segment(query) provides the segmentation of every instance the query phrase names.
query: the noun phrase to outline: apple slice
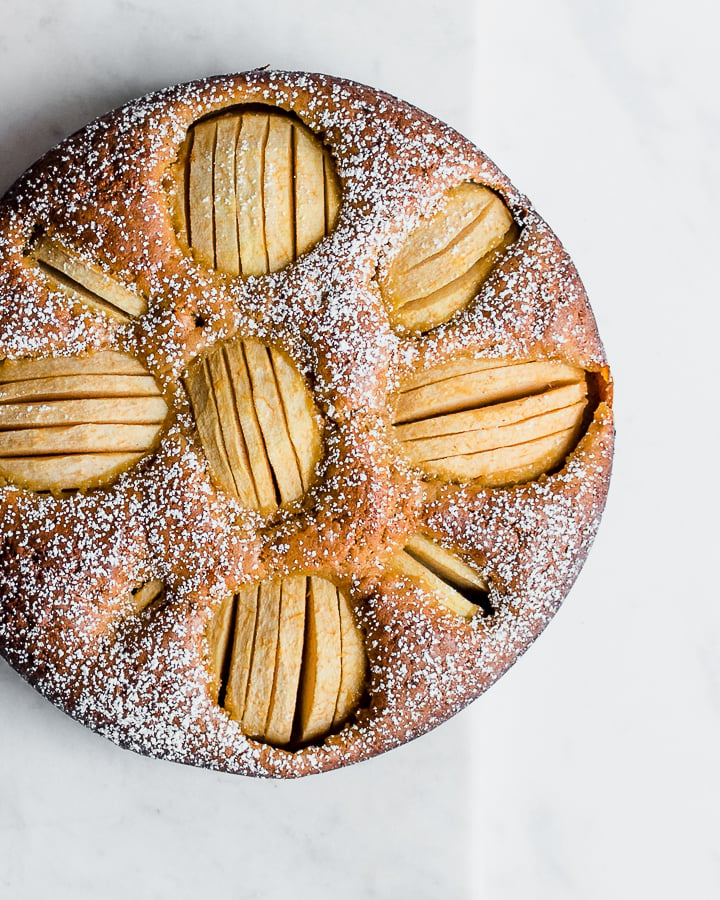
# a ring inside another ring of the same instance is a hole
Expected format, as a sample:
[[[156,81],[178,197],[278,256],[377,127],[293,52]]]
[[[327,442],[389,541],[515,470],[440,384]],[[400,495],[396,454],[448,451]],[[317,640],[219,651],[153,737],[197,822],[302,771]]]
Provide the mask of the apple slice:
[[[212,472],[223,490],[232,496],[236,496],[236,486],[223,439],[221,425],[215,401],[212,379],[207,359],[201,359],[196,362],[184,382],[189,394],[199,436]]]
[[[264,737],[268,742],[282,746],[290,743],[295,718],[304,642],[307,580],[303,575],[283,578],[281,588],[281,603],[278,645],[273,689],[269,715]]]
[[[325,736],[333,725],[341,683],[341,629],[337,587],[323,578],[311,577],[308,598],[307,621],[303,665],[303,676],[300,701],[299,739],[303,743]]]
[[[0,403],[12,403],[66,399],[84,399],[118,397],[159,396],[158,385],[151,375],[71,375],[66,376],[37,378],[0,384]]]
[[[258,504],[257,508],[264,515],[269,515],[277,509],[278,501],[274,480],[252,397],[252,389],[242,342],[234,341],[226,345],[225,351],[232,382],[237,412],[247,452]]]
[[[487,593],[488,585],[485,579],[471,567],[458,555],[452,552],[419,531],[407,543],[404,550],[429,570],[459,591],[475,592],[479,591]]]
[[[213,176],[213,209],[215,228],[215,255],[217,268],[224,273],[234,276],[240,275],[240,262],[237,225],[236,179],[235,170],[236,150],[240,126],[240,117],[231,114],[218,118],[216,136]]]
[[[395,424],[415,421],[446,413],[476,408],[498,402],[503,402],[541,392],[551,387],[584,381],[585,375],[583,370],[560,361],[532,361],[520,364],[506,365],[499,361],[493,368],[476,369],[475,365],[467,374],[462,374],[432,382],[401,392],[395,416]]]
[[[328,234],[334,229],[337,223],[339,212],[341,196],[341,191],[340,184],[332,158],[326,149],[323,154],[324,168],[325,194],[325,233]]]
[[[469,431],[452,431],[425,438],[406,440],[403,445],[408,457],[417,464],[432,460],[519,445],[573,427],[581,421],[586,404],[584,399],[573,404],[556,409],[548,409],[535,416],[520,419],[521,413],[517,413],[519,419],[500,426],[486,425],[478,415],[475,426]],[[431,420],[435,428],[457,428],[458,423],[444,423],[440,420]],[[522,401],[512,401],[501,406],[510,407]],[[515,410],[509,409],[506,414],[512,415]]]
[[[367,660],[362,633],[356,623],[352,607],[348,598],[344,591],[338,589],[341,639],[341,679],[332,726],[335,730],[344,724],[357,708],[363,696],[367,679]]]
[[[163,397],[158,397],[119,398],[80,400],[63,400],[0,404],[0,430],[49,426],[94,424],[161,424],[169,411]]]
[[[293,155],[292,146],[292,123],[289,118],[282,116],[270,116],[268,135],[264,151],[263,188],[263,198],[265,221],[265,236],[269,271],[274,272],[283,269],[295,259],[295,232],[293,195],[294,189]]]
[[[316,419],[316,408],[311,395],[302,377],[286,356],[272,347],[270,351],[271,360],[283,409],[289,437],[296,457],[303,489],[307,490],[312,479],[315,465],[321,455],[321,438]]]
[[[213,178],[213,161],[217,127],[216,120],[211,119],[194,125],[189,168],[189,218],[190,244],[195,260],[206,267],[213,267],[215,263],[215,254]]]
[[[418,582],[424,590],[434,595],[438,602],[452,612],[460,616],[470,619],[476,614],[478,607],[466,600],[464,596],[441,579],[405,551],[401,551],[392,558],[388,567],[389,571],[407,576]]]
[[[242,276],[260,276],[269,271],[265,234],[265,215],[263,206],[264,162],[264,147],[268,138],[269,126],[268,116],[263,113],[243,113],[237,148],[236,169],[236,188],[237,222]]]
[[[213,393],[223,445],[235,487],[234,493],[245,505],[257,507],[257,499],[248,457],[236,411],[232,381],[223,350],[221,345],[207,356],[208,370],[212,381]]]
[[[241,588],[235,597],[235,629],[232,638],[232,649],[224,698],[225,707],[232,718],[242,722],[245,713],[253,655],[258,609],[259,588],[255,584]]]
[[[160,425],[94,424],[81,424],[71,426],[32,428],[7,431],[0,431],[0,458],[15,457],[40,456],[56,454],[74,454],[120,452],[143,452],[152,447],[160,433]]]
[[[48,278],[72,297],[104,312],[109,312],[115,317],[125,320],[143,315],[147,310],[147,300],[98,267],[81,259],[61,245],[56,239],[46,235],[41,237],[33,249],[31,256]]]
[[[488,486],[498,486],[533,479],[557,466],[571,452],[579,437],[580,422],[576,426],[514,446],[426,461],[423,467],[431,474],[449,480],[461,480],[478,479]]]
[[[455,377],[497,368],[523,364],[526,362],[521,361],[490,359],[481,359],[468,356],[455,357],[444,363],[419,368],[404,378],[401,385],[401,393],[406,393],[422,386],[439,383]]]
[[[266,733],[274,682],[279,632],[281,585],[279,580],[262,582],[259,588],[255,634],[246,700],[242,721],[244,731],[251,737],[263,738]]]
[[[263,436],[265,447],[283,503],[291,501],[301,496],[303,492],[302,480],[296,455],[289,434],[274,372],[267,347],[254,340],[245,340],[243,345],[252,387],[252,396],[256,414]]]
[[[211,679],[210,684],[210,691],[216,703],[223,687],[223,677],[228,657],[228,651],[232,644],[233,634],[232,634],[234,614],[236,602],[234,594],[229,594],[222,601],[211,621],[207,634],[209,655],[208,660]]]
[[[96,453],[94,454],[82,454],[5,458],[0,459],[0,476],[15,484],[37,491],[54,491],[81,490],[91,486],[103,484],[141,459],[145,453]]]
[[[131,595],[134,612],[138,613],[147,608],[153,603],[160,598],[164,591],[164,583],[160,580],[153,580],[145,583],[137,590],[132,592]]]
[[[325,234],[325,189],[323,148],[311,133],[304,127],[296,123],[294,129],[295,209],[296,251],[298,256],[306,252],[316,244]]]
[[[86,356],[68,357],[35,358],[11,360],[6,359],[0,362],[0,383],[6,383],[52,377],[100,375],[148,375],[147,371],[139,361],[123,353],[112,351],[102,351]]]

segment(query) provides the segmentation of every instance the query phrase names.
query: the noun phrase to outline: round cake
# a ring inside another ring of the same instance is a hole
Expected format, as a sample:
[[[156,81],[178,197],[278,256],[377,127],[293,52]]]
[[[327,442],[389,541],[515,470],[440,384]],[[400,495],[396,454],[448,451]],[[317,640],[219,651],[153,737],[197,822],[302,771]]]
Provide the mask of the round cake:
[[[426,732],[468,704],[503,674],[544,628],[569,590],[593,541],[605,499],[612,458],[611,379],[585,291],[567,252],[527,200],[482,152],[448,126],[387,94],[333,77],[262,70],[175,86],[130,103],[73,134],[25,173],[0,203],[0,652],[23,677],[69,715],[126,748],[165,759],[248,775],[290,777],[325,771],[381,753]]]

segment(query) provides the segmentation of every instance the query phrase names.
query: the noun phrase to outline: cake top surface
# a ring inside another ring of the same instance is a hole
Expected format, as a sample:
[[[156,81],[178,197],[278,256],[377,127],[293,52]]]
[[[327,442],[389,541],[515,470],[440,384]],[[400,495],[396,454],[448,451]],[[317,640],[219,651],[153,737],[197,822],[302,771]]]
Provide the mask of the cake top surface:
[[[541,631],[571,586],[594,535],[605,498],[612,450],[611,392],[606,362],[581,281],[557,237],[488,158],[446,125],[386,94],[326,76],[262,71],[180,85],[130,103],[74,134],[30,169],[0,202],[0,394],[1,554],[0,649],[13,665],[62,709],[121,744],[152,755],[248,774],[284,776],[320,771],[376,754],[437,725],[488,687]]]

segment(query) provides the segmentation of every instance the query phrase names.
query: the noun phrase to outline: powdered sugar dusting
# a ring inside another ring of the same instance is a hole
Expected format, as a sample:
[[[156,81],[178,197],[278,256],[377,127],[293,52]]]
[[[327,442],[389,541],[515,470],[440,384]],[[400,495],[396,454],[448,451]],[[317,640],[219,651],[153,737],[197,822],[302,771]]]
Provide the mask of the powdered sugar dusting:
[[[604,404],[563,472],[510,490],[426,483],[405,460],[390,431],[392,393],[404,373],[463,353],[496,358],[561,358],[595,372],[606,364],[581,282],[557,238],[492,163],[452,129],[387,95],[327,77],[262,71],[198,82],[150,95],[107,115],[63,143],[26,174],[0,203],[0,357],[75,355],[114,347],[139,357],[158,381],[175,416],[157,451],[108,487],[59,498],[7,487],[0,488],[0,651],[43,693],[78,719],[126,747],[169,759],[255,775],[293,776],[324,770],[380,752],[439,723],[487,688],[541,631],[571,585],[597,528],[609,474],[612,420]],[[181,250],[169,211],[169,171],[191,124],[204,115],[241,103],[262,103],[292,111],[325,140],[334,157],[343,188],[339,222],[332,232],[284,272],[242,280],[202,268]],[[210,697],[204,631],[218,602],[239,585],[293,572],[325,574],[350,588],[365,635],[371,670],[368,705],[342,733],[294,754],[252,742]],[[253,336],[284,349],[307,379],[325,422],[325,453],[308,497],[266,521],[215,490],[201,449],[181,380],[190,360],[217,342],[234,335]],[[447,189],[465,180],[479,181],[501,193],[523,230],[470,305],[441,327],[419,338],[393,331],[376,282],[420,219],[438,208]],[[475,561],[490,580],[494,614],[465,622],[448,613],[411,583],[385,574],[385,561],[419,526]],[[148,314],[126,325],[71,303],[26,256],[37,231],[53,234],[68,250],[148,300]],[[165,582],[165,600],[135,615],[129,591],[154,578]]]

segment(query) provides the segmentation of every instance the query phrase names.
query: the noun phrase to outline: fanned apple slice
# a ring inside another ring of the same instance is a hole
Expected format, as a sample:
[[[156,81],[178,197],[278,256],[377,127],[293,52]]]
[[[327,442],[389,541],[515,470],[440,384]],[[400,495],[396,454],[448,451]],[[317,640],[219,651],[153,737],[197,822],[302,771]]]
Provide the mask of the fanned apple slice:
[[[207,370],[212,381],[214,399],[226,457],[235,485],[235,495],[247,506],[257,506],[257,499],[247,452],[236,410],[233,388],[222,347],[220,351],[209,355],[207,359]]]
[[[147,608],[162,596],[164,589],[164,583],[160,580],[153,580],[143,584],[139,589],[132,591],[131,595],[134,611],[138,613]]]
[[[201,359],[196,362],[185,381],[190,398],[200,439],[211,469],[216,479],[224,491],[234,496],[236,495],[236,486],[228,458],[216,404],[213,385],[207,359]]]
[[[478,479],[489,487],[505,485],[533,479],[558,466],[573,449],[579,438],[580,424],[579,420],[577,426],[518,445],[476,453],[426,461],[422,465],[428,473],[449,480],[462,480]]]
[[[508,365],[499,360],[494,366],[477,370],[473,364],[467,374],[458,374],[449,378],[444,377],[417,387],[400,391],[395,417],[395,423],[412,422],[446,413],[466,410],[523,397],[554,387],[584,381],[584,370],[560,361],[534,361]]]
[[[402,382],[401,393],[405,394],[418,388],[428,385],[436,385],[455,377],[468,375],[472,373],[481,372],[491,369],[504,368],[515,365],[523,365],[524,361],[488,359],[481,359],[470,356],[459,356],[444,363],[419,368],[405,377]]]
[[[193,139],[190,155],[188,185],[189,197],[189,238],[195,259],[206,267],[212,268],[215,264],[215,235],[213,210],[214,204],[213,166],[217,127],[216,120],[210,119],[197,124],[193,130]]]
[[[210,693],[241,726],[250,737],[281,747],[292,747],[323,739],[331,732],[341,729],[359,707],[366,687],[367,663],[363,639],[347,596],[328,580],[314,576],[294,575],[242,589],[235,598],[234,619],[227,600],[221,604],[207,630]],[[234,640],[228,635],[234,627]]]
[[[199,436],[213,474],[221,488],[266,516],[275,511],[280,503],[287,503],[299,499],[309,486],[321,452],[321,437],[316,407],[301,375],[281,351],[269,348],[254,339],[221,344],[193,363],[185,380],[197,422]]]
[[[229,663],[227,685],[221,688],[224,692],[224,705],[231,717],[239,721],[243,721],[248,693],[248,687],[254,649],[255,633],[258,611],[259,590],[257,586],[249,586],[241,589],[235,597],[236,610],[234,634],[231,639],[232,653]]]
[[[338,589],[338,597],[340,617],[341,645],[341,679],[333,721],[333,729],[336,729],[345,723],[358,707],[361,701],[367,681],[367,659],[362,634],[356,623],[350,602],[344,591]]]
[[[95,424],[119,424],[136,425],[161,424],[167,413],[167,405],[161,396],[147,396],[149,397],[58,400],[21,403],[8,403],[0,404],[0,430],[48,426]]]
[[[218,702],[229,652],[233,639],[232,629],[233,629],[236,600],[234,594],[229,594],[222,601],[210,624],[207,636],[208,640],[209,656],[208,660],[211,679],[209,687],[214,700]]]
[[[312,134],[305,128],[296,122],[294,126],[295,209],[296,251],[298,256],[310,250],[326,232],[325,223],[325,185],[323,148]]]
[[[243,346],[241,341],[233,341],[226,345],[225,351],[234,391],[237,413],[246,447],[257,500],[257,509],[264,515],[269,515],[277,509],[277,497],[275,483],[266,450],[262,431],[259,424],[253,401],[252,388]]]
[[[68,399],[92,399],[96,398],[157,396],[159,392],[154,378],[149,375],[128,376],[124,375],[78,375],[38,378],[0,384],[0,403],[11,403]]]
[[[341,683],[341,629],[337,587],[322,578],[312,577],[310,581],[307,616],[307,625],[303,664],[303,676],[300,699],[299,739],[302,743],[311,741],[327,734],[332,727]]]
[[[67,249],[54,238],[44,234],[33,247],[30,257],[49,280],[53,288],[61,290],[74,300],[79,301],[92,308],[108,313],[115,318],[126,321],[144,314],[147,310],[147,300],[98,267],[88,263]]]
[[[198,263],[233,276],[258,276],[283,269],[321,240],[336,224],[340,199],[340,185],[332,159],[320,140],[293,115],[282,111],[237,108],[205,119],[192,126],[171,170],[175,179],[171,194],[172,219],[181,247],[186,245]]]
[[[386,274],[380,281],[381,292],[389,304],[391,323],[410,330],[425,331],[445,321],[470,302],[504,250],[517,238],[519,232],[507,207],[498,195],[484,186],[472,183],[465,183],[448,190],[442,208],[432,216],[422,221],[408,239]]]
[[[271,348],[270,354],[279,394],[282,404],[289,437],[295,453],[303,489],[307,490],[311,482],[315,464],[320,457],[321,449],[321,439],[317,421],[317,411],[311,395],[296,369],[291,364],[287,357],[275,348]]]
[[[301,668],[305,630],[306,597],[307,579],[303,576],[294,576],[283,579],[281,587],[281,603],[278,646],[273,691],[269,714],[264,736],[268,742],[282,746],[290,743],[294,724]]]
[[[106,425],[88,424],[81,424],[65,427],[22,428],[18,430],[0,431],[0,458],[51,455],[57,453],[66,454],[103,453],[112,448],[114,452],[142,452],[153,444],[160,431],[160,425],[139,425],[117,424]]]
[[[213,189],[215,233],[215,255],[217,268],[221,271],[234,276],[240,275],[240,263],[237,222],[236,177],[236,152],[240,122],[239,117],[232,115],[220,117],[217,121],[216,142],[213,175]]]
[[[268,136],[269,124],[267,115],[247,113],[242,116],[239,136],[236,166],[236,182],[237,222],[242,276],[257,276],[269,272],[265,232],[265,218],[263,204],[264,164],[264,149]]]
[[[5,360],[0,365],[0,477],[32,490],[69,491],[104,484],[152,450],[159,438],[169,411],[155,380],[138,361],[118,353],[106,352],[75,358]]]
[[[102,351],[83,357],[57,357],[10,360],[6,359],[0,362],[0,383],[5,383],[51,377],[102,375],[147,375],[147,371],[139,361],[125,354],[113,351]]]
[[[292,131],[292,123],[289,118],[282,116],[270,116],[267,142],[265,148],[263,178],[263,198],[265,218],[265,233],[269,271],[274,272],[284,268],[296,258],[293,190],[294,186]]]
[[[484,363],[471,359],[459,359],[411,377],[401,388],[395,418],[394,432],[411,462],[422,467],[429,475],[448,480],[464,481],[477,479],[487,486],[499,486],[528,480],[556,468],[571,451],[579,437],[587,403],[587,381],[583,370],[559,361],[504,362]]]
[[[440,604],[452,612],[467,619],[472,618],[482,607],[482,601],[486,599],[488,586],[483,577],[463,561],[460,556],[446,549],[425,535],[418,533],[410,539],[404,549],[391,558],[388,568],[390,572],[406,576],[418,583],[424,590],[432,594]]]
[[[97,454],[82,454],[5,458],[0,459],[0,477],[29,490],[58,492],[72,490],[81,490],[94,486],[104,485],[144,457],[144,453],[122,453],[109,452]]]
[[[459,591],[488,593],[488,585],[483,576],[470,566],[459,556],[419,531],[407,543],[404,550],[422,564],[448,583],[453,585]]]
[[[281,588],[280,581],[262,582],[259,588],[254,640],[244,712],[242,718],[243,729],[249,736],[261,738],[265,736],[271,703],[279,635]]]

